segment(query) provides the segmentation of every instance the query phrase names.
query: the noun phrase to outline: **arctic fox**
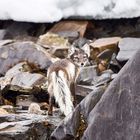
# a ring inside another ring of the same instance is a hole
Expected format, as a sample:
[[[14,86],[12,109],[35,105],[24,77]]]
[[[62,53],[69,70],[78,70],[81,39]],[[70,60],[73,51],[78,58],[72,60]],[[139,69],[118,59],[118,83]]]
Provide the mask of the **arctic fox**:
[[[60,60],[57,61],[51,65],[48,69],[47,75],[48,79],[48,92],[50,96],[49,103],[49,107],[48,114],[51,115],[52,115],[53,111],[54,98],[58,105],[62,113],[66,116],[73,111],[75,102],[75,86],[76,80],[80,71],[80,67],[82,67],[88,65],[89,63],[88,55],[85,50],[80,49],[73,46],[71,46],[71,49],[70,47],[68,58],[67,58]]]

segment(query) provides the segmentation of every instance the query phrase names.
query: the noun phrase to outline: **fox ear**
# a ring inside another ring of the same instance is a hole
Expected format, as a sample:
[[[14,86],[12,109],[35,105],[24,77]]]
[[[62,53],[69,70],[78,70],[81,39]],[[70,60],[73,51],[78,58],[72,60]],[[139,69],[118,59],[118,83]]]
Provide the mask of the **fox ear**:
[[[71,45],[68,51],[68,58],[70,58],[70,56],[74,54],[75,50],[75,46],[73,45]]]
[[[84,51],[88,56],[89,58],[90,56],[90,45],[86,44],[80,49],[84,50]]]

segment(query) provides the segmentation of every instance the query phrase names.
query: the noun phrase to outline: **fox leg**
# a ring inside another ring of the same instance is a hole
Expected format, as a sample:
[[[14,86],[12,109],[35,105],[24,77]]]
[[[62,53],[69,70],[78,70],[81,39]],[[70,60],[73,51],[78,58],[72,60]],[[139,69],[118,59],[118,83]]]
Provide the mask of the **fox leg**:
[[[54,100],[53,93],[52,88],[53,90],[53,86],[54,85],[50,84],[48,86],[49,100],[48,114],[49,115],[53,115],[53,110]]]
[[[53,115],[53,111],[54,101],[54,97],[51,96],[49,100],[49,106],[48,111],[48,115]]]
[[[71,90],[72,100],[75,107],[76,105],[76,101],[75,88],[75,83],[73,81],[70,85],[70,92]]]

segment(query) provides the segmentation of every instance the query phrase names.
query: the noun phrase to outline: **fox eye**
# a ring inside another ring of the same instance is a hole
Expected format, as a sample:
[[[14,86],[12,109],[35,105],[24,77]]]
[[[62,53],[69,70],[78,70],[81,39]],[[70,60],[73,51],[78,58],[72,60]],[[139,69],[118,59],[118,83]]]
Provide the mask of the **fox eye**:
[[[76,61],[78,61],[80,59],[76,56],[74,56],[73,60]]]
[[[83,59],[86,60],[88,59],[86,54],[85,56],[84,54]]]
[[[87,58],[87,55],[85,54],[82,56],[85,58]]]

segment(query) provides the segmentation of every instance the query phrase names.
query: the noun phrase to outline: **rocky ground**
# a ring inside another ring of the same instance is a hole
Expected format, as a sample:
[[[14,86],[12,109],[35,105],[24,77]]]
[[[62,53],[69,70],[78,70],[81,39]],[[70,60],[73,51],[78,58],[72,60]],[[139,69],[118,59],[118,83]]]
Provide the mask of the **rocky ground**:
[[[36,140],[55,139],[59,140],[68,139],[75,139],[92,140],[93,138],[97,140],[138,140],[140,136],[139,126],[140,122],[139,115],[140,113],[139,108],[140,104],[139,89],[139,82],[140,78],[138,73],[140,69],[139,61],[140,51],[140,18],[134,19],[107,20],[95,21],[64,21],[52,24],[43,23],[45,24],[26,23],[9,21],[0,21],[0,140],[30,140],[28,139]],[[75,46],[80,48],[85,47],[90,50],[89,54],[90,66],[83,67],[77,80],[76,95],[78,104],[73,113],[65,118],[61,116],[58,108],[56,106],[54,116],[47,116],[49,94],[47,92],[47,79],[46,75],[48,67],[57,60],[67,57],[68,51],[71,44],[74,44]],[[37,110],[30,110],[31,106],[35,106]]]

